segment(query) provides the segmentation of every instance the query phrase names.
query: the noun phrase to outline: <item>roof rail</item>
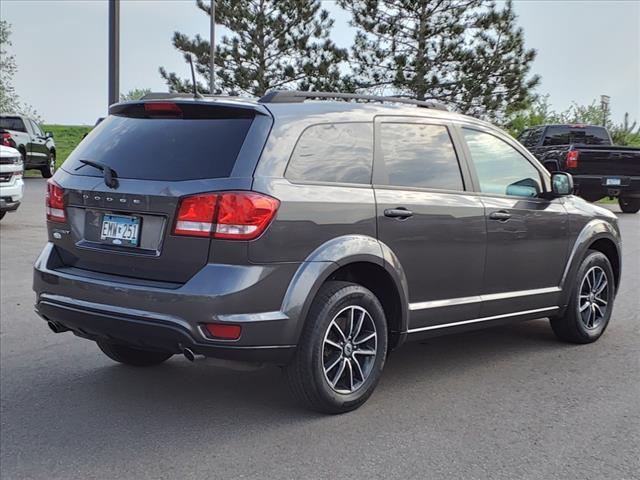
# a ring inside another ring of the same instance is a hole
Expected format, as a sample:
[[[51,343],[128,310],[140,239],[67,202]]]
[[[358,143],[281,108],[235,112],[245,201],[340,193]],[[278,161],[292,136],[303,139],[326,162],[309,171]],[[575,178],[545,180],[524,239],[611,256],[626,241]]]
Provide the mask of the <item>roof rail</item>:
[[[431,101],[422,101],[408,98],[389,96],[383,96],[367,95],[348,93],[320,92],[292,91],[275,90],[267,93],[258,100],[261,103],[301,103],[308,99],[326,98],[331,99],[357,100],[386,103],[387,102],[409,104],[425,108],[429,108],[447,111],[446,106],[440,103]]]

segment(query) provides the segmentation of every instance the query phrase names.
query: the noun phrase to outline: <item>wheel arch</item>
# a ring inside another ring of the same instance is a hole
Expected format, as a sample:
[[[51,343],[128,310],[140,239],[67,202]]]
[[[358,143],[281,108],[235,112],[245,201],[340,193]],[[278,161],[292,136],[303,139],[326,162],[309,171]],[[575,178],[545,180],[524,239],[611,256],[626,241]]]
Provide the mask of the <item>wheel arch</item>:
[[[584,257],[589,250],[596,250],[602,252],[609,260],[614,271],[614,279],[616,290],[618,289],[621,275],[620,235],[618,230],[610,223],[601,219],[594,219],[584,226],[577,238],[571,250],[567,264],[561,280],[562,296],[562,305],[565,306],[569,303],[569,298],[574,285],[569,281],[574,278],[581,263]]]
[[[328,280],[343,280],[361,284],[373,292],[381,302],[386,315],[390,332],[390,348],[396,348],[404,342],[408,323],[408,294],[405,274],[392,251],[386,246],[373,237],[355,235],[334,238],[317,249],[302,263],[294,275],[285,294],[281,309],[290,318],[298,318],[295,339],[299,338],[311,305],[320,287]]]

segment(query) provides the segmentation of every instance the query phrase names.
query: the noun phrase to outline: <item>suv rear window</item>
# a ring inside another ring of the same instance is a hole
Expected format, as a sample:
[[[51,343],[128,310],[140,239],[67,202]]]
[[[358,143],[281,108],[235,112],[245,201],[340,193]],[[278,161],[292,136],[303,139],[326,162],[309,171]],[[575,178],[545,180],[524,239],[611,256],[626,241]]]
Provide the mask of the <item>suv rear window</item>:
[[[558,145],[580,144],[587,145],[611,145],[609,136],[605,128],[596,126],[578,127],[568,126],[556,126],[548,127],[545,133],[545,137],[543,145],[547,146]]]
[[[355,122],[314,125],[307,128],[301,135],[293,151],[285,176],[292,181],[311,181],[333,183],[350,183],[369,184],[371,180],[373,157],[373,129],[372,124]]]
[[[238,154],[254,118],[135,118],[111,115],[99,124],[78,146],[64,163],[63,168],[71,174],[90,176],[103,176],[100,171],[78,161],[83,159],[101,162],[113,168],[120,178],[174,181],[227,177],[231,174]]]
[[[0,129],[15,130],[13,131],[27,132],[25,125],[23,121],[20,117],[2,116],[0,119]]]

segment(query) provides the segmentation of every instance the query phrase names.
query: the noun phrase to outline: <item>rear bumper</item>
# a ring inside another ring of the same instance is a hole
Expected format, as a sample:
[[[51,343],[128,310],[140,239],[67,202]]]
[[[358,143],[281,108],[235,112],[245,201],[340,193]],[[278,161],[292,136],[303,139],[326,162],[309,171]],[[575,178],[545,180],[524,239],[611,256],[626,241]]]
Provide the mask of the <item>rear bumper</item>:
[[[12,182],[0,183],[0,211],[15,211],[19,206],[23,197],[24,184],[22,179],[16,179],[14,176]]]
[[[252,292],[250,282],[257,282],[269,275],[259,266],[248,266],[208,265],[191,280],[179,288],[169,289],[151,285],[130,284],[114,281],[116,277],[103,275],[81,276],[77,269],[57,268],[54,244],[48,243],[34,266],[34,289],[36,293],[36,312],[45,320],[69,330],[81,337],[93,340],[103,339],[144,348],[180,353],[186,348],[205,356],[233,360],[282,364],[288,363],[295,350],[297,322],[279,310],[251,312],[251,306],[260,302],[251,302]],[[208,337],[202,325],[212,321],[242,325],[242,333],[237,341],[214,340]],[[239,288],[238,292],[222,294],[218,291],[226,277],[224,284]],[[238,268],[246,268],[245,284],[238,286]],[[273,301],[279,306],[276,289],[272,289]],[[224,267],[237,269],[224,273]],[[238,312],[241,305],[246,313]],[[229,308],[237,310],[232,313]]]
[[[607,196],[617,197],[622,196],[633,198],[640,198],[640,176],[620,176],[610,175],[606,176],[596,175],[577,175],[573,177],[576,195],[582,195],[601,198]],[[620,185],[606,185],[607,179],[620,178]]]

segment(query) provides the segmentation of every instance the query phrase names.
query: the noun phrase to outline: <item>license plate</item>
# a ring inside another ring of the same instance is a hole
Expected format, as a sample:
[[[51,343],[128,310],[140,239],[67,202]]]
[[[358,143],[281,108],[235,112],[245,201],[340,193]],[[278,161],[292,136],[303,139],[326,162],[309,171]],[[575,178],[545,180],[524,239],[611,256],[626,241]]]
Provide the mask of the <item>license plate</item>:
[[[101,240],[111,244],[133,247],[137,246],[138,242],[140,226],[140,218],[131,216],[109,215],[105,214],[103,218],[101,232]]]
[[[607,178],[606,181],[606,185],[609,186],[620,186],[621,184],[621,179],[619,178]]]

